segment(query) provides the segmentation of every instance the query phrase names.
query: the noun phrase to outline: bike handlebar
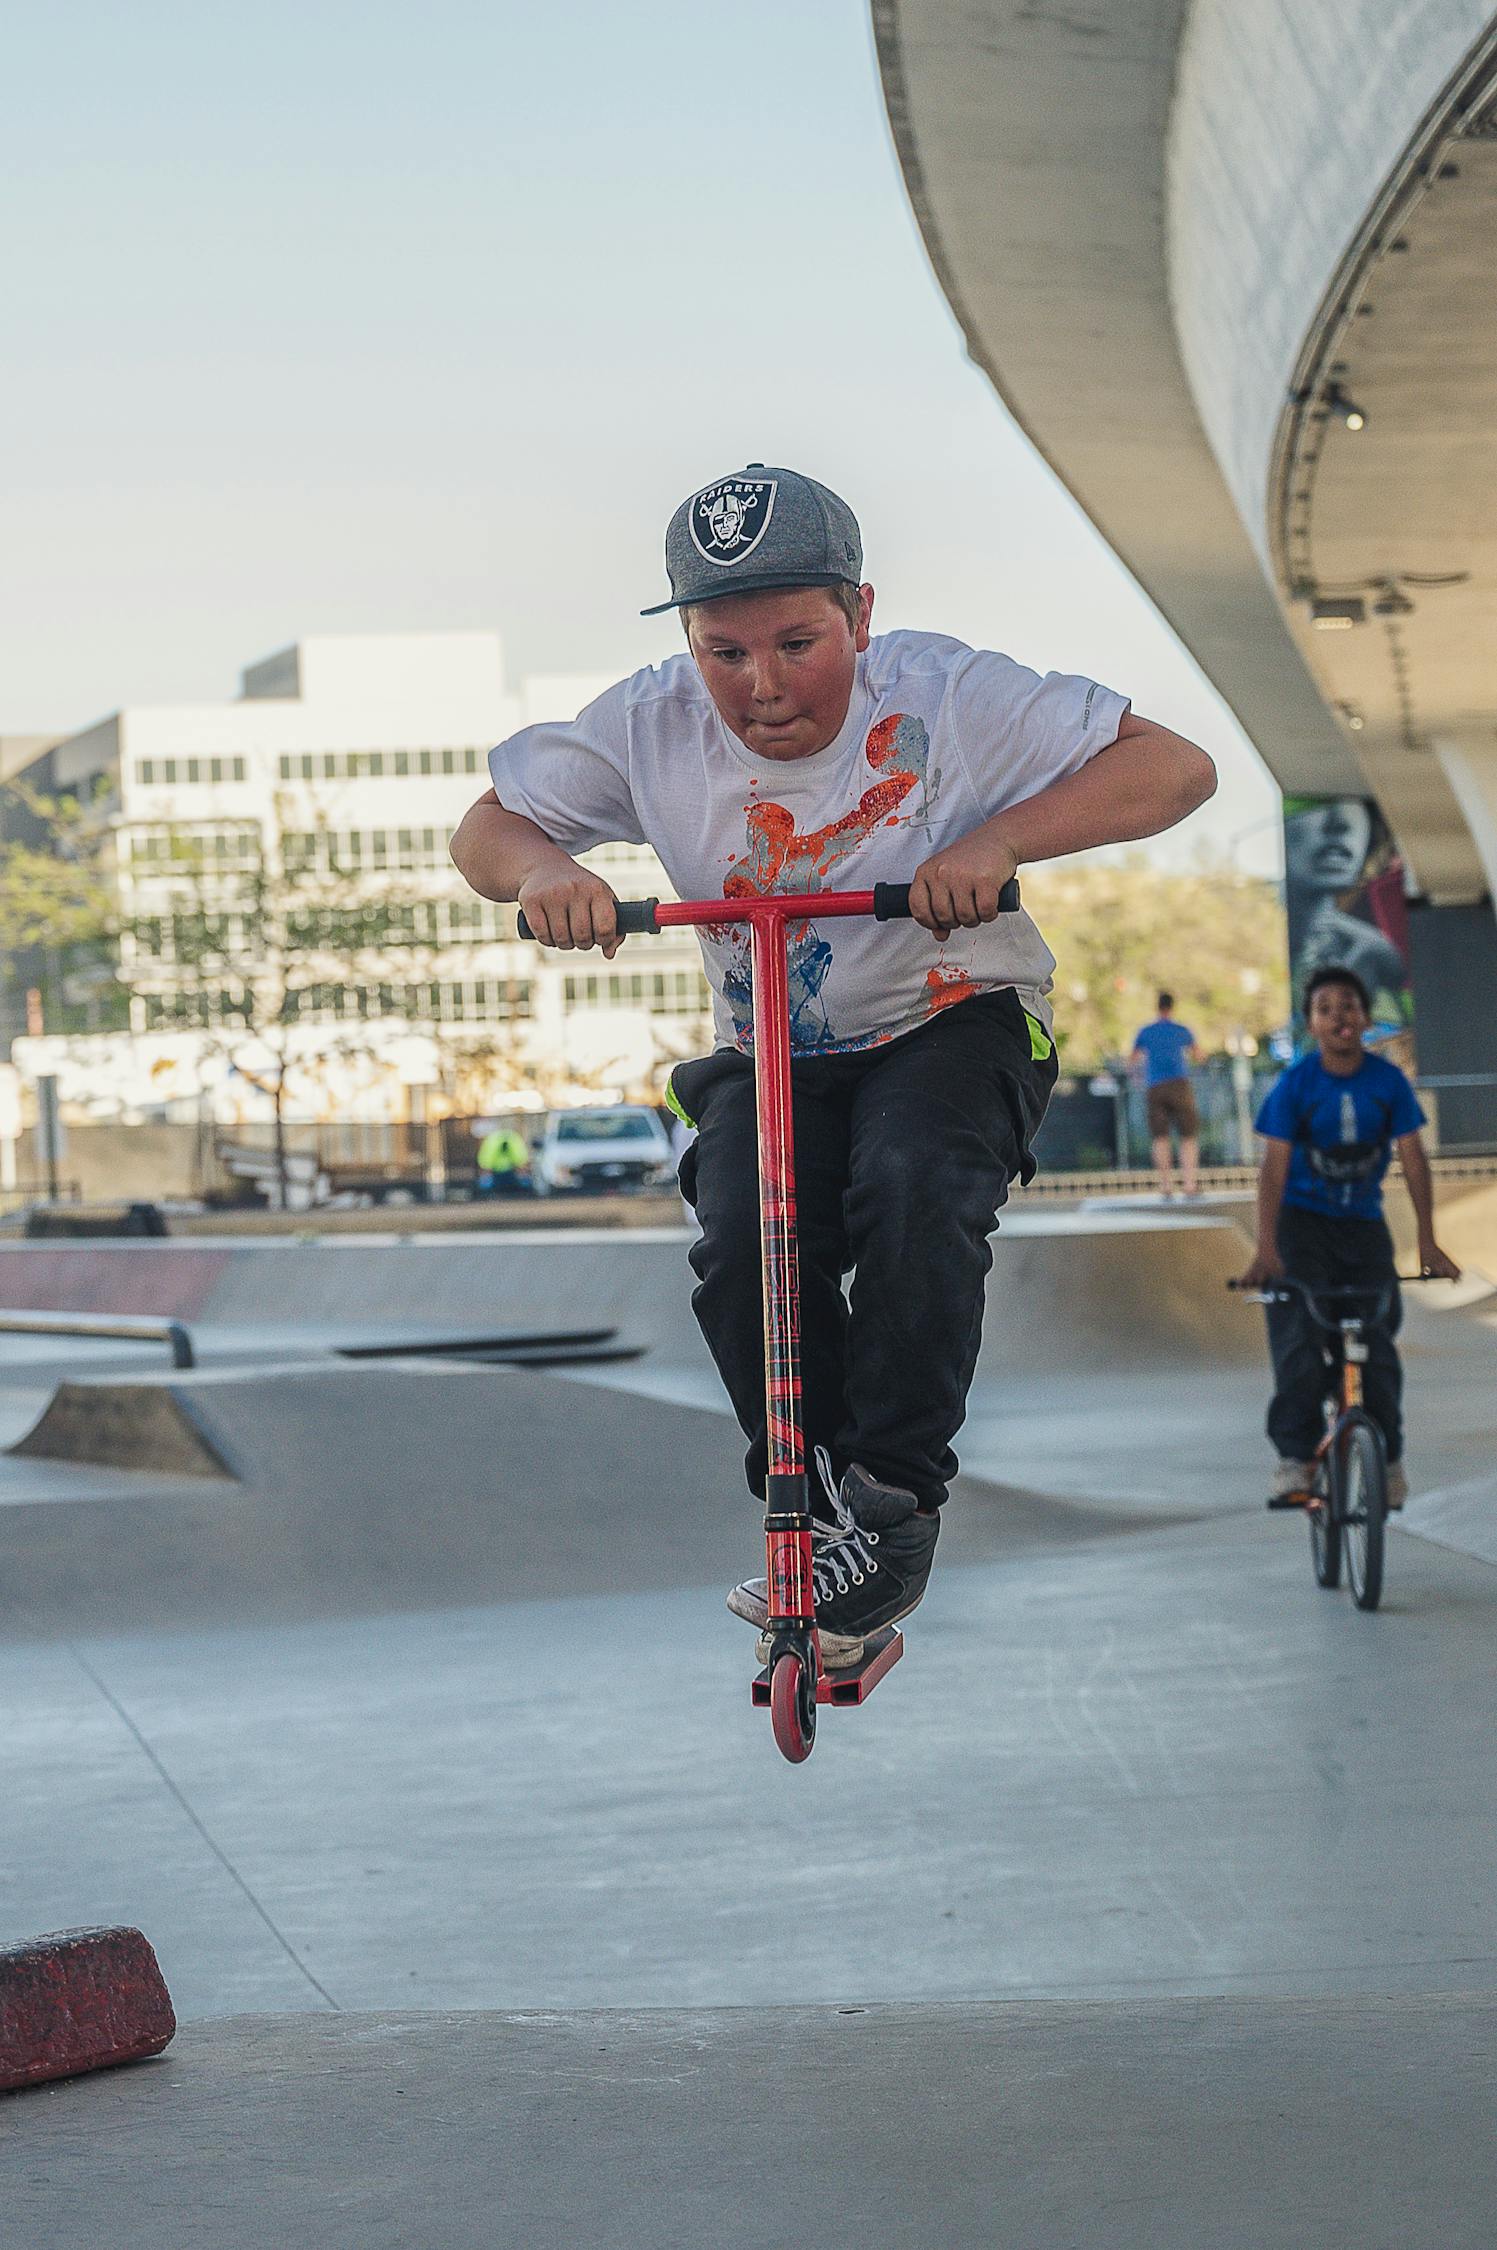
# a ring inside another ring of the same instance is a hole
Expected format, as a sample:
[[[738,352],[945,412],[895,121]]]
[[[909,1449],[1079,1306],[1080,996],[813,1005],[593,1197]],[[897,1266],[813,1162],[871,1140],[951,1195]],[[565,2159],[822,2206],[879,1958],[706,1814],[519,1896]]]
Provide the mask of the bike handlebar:
[[[1265,1288],[1251,1287],[1238,1278],[1228,1279],[1225,1285],[1229,1291],[1246,1293],[1253,1302],[1297,1293],[1326,1301],[1341,1299],[1365,1298],[1378,1295],[1394,1282],[1405,1285],[1434,1283],[1448,1277],[1422,1271],[1417,1274],[1394,1274],[1389,1282],[1374,1284],[1334,1285],[1314,1290],[1294,1277],[1286,1274]]]
[[[1288,1274],[1267,1288],[1251,1289],[1237,1278],[1227,1280],[1227,1289],[1245,1294],[1249,1301],[1265,1304],[1292,1302],[1295,1297],[1301,1298],[1316,1325],[1334,1334],[1344,1325],[1321,1308],[1337,1302],[1359,1301],[1366,1309],[1362,1316],[1350,1316],[1359,1325],[1379,1327],[1387,1316],[1395,1285],[1430,1282],[1444,1278],[1431,1274],[1403,1275],[1395,1273],[1387,1283],[1362,1285],[1331,1285],[1317,1291]]]
[[[619,936],[657,934],[661,928],[658,898],[616,902],[616,929]],[[910,885],[906,883],[880,883],[873,886],[871,894],[871,912],[874,919],[881,921],[910,918]],[[1021,904],[1019,884],[1016,876],[1005,884],[999,895],[999,913],[1019,912]],[[534,941],[535,934],[522,911],[518,917],[517,935],[521,940]],[[814,894],[807,894],[808,908],[807,919],[815,919]]]

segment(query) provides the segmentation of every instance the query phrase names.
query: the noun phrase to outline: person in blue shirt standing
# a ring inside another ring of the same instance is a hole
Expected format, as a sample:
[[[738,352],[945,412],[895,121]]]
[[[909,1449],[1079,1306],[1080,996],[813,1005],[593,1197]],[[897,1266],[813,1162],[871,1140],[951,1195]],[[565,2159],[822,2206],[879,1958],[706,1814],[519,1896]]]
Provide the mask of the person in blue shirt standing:
[[[1199,1126],[1196,1100],[1186,1066],[1201,1059],[1192,1031],[1173,1017],[1174,999],[1168,991],[1157,994],[1157,1019],[1138,1030],[1131,1055],[1142,1058],[1145,1072],[1147,1113],[1152,1155],[1164,1197],[1172,1195],[1172,1133],[1179,1139],[1179,1165],[1184,1195],[1196,1196]]]
[[[1365,1403],[1387,1442],[1390,1506],[1400,1506],[1409,1491],[1402,1458],[1401,1368],[1394,1340],[1401,1318],[1393,1240],[1383,1215],[1382,1184],[1396,1146],[1417,1222],[1420,1271],[1455,1280],[1460,1270],[1434,1239],[1432,1178],[1419,1130],[1427,1120],[1404,1072],[1363,1047],[1371,1016],[1368,991],[1356,972],[1330,965],[1315,969],[1306,986],[1304,1014],[1316,1047],[1279,1077],[1260,1108],[1255,1127],[1266,1143],[1259,1177],[1256,1252],[1241,1280],[1246,1287],[1265,1287],[1288,1275],[1308,1288],[1355,1287],[1392,1290],[1387,1318],[1369,1331],[1369,1359],[1364,1372]],[[1298,1297],[1266,1308],[1275,1384],[1266,1427],[1279,1456],[1273,1491],[1278,1500],[1307,1492],[1311,1479],[1311,1458],[1322,1434],[1326,1377],[1321,1335]]]

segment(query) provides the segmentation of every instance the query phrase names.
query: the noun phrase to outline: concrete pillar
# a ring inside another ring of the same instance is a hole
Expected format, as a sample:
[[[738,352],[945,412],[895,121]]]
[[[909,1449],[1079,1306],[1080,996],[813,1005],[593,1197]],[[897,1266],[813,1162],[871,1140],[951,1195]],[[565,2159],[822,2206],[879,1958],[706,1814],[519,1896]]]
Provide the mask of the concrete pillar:
[[[1489,727],[1483,739],[1472,735],[1436,737],[1434,749],[1462,811],[1484,868],[1488,897],[1497,897],[1497,729]]]
[[[1420,1078],[1489,1076],[1497,1080],[1497,920],[1490,902],[1474,905],[1414,907],[1409,916],[1409,938],[1415,1002],[1414,1023]],[[1484,1086],[1435,1088],[1425,1105],[1437,1111],[1441,1147],[1497,1146],[1497,1083]]]

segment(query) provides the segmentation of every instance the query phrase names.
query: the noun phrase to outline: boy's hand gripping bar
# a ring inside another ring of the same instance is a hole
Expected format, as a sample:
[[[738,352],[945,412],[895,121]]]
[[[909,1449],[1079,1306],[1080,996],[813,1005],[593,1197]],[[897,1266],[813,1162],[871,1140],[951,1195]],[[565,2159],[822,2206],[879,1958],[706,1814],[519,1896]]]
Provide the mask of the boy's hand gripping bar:
[[[909,899],[911,886],[906,883],[878,883],[873,886],[874,917],[881,921],[910,917]],[[1018,878],[1012,876],[999,893],[998,909],[1001,914],[1019,911],[1021,902]]]
[[[649,899],[617,902],[615,919],[618,936],[656,933],[661,926],[658,919],[659,899]],[[871,897],[873,918],[882,921],[910,918],[910,885],[906,883],[879,883],[862,896],[865,901]],[[1005,884],[999,896],[999,913],[1019,912],[1021,902],[1018,878],[1014,877]],[[522,910],[518,918],[517,934],[521,940],[533,940],[534,934]],[[815,898],[826,894],[807,894],[809,909],[807,919],[815,920]],[[840,910],[869,911],[867,904],[855,907],[850,899]]]
[[[616,905],[616,931],[621,936],[632,934],[654,934],[658,929],[656,915],[659,904],[657,897],[642,900],[618,901]],[[534,934],[522,910],[518,917],[517,935],[522,940],[533,940]]]

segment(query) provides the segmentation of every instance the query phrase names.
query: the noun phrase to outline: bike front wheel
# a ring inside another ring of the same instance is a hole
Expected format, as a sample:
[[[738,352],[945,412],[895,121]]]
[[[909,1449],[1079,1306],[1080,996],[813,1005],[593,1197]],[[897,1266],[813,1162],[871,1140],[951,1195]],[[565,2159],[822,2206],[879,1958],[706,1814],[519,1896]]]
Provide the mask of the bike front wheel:
[[[1384,1443],[1380,1429],[1366,1416],[1356,1415],[1344,1427],[1336,1441],[1336,1494],[1350,1590],[1359,1609],[1376,1610],[1383,1589],[1387,1477]]]

